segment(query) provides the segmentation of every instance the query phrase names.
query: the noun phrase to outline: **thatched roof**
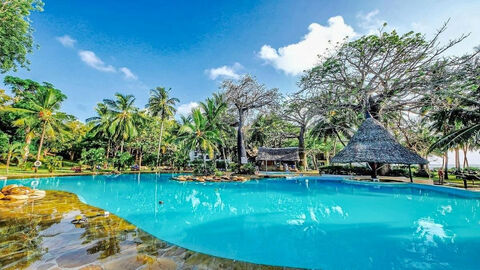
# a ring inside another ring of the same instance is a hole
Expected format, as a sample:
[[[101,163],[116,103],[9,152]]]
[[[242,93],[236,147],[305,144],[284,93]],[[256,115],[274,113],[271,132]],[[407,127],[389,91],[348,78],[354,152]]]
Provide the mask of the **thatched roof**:
[[[264,160],[273,161],[297,161],[301,160],[299,158],[298,147],[277,148],[273,148],[259,147],[256,159],[258,161],[266,161]]]
[[[385,128],[382,124],[370,116],[368,115],[366,120],[361,125],[346,147],[330,160],[333,163],[344,163],[367,162],[395,164],[427,164],[428,161],[412,151],[399,144],[395,139]]]

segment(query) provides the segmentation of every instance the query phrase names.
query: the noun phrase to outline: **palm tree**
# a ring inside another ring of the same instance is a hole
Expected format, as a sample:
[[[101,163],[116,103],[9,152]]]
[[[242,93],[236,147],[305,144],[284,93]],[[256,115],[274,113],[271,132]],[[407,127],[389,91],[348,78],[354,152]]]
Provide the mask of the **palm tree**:
[[[480,102],[478,101],[480,98],[480,89],[476,94],[470,97],[462,97],[462,105],[454,108],[448,111],[442,111],[437,113],[436,117],[432,117],[434,121],[434,127],[436,127],[447,124],[453,125],[460,122],[462,127],[443,136],[437,141],[431,145],[430,150],[439,149],[446,149],[464,144],[468,144],[472,142],[480,142]]]
[[[268,134],[267,130],[271,127],[271,121],[264,116],[266,115],[259,115],[254,121],[252,125],[251,124],[250,132],[249,143],[255,147],[264,146],[266,145],[268,138]]]
[[[227,139],[227,134],[231,133],[232,130],[230,125],[225,121],[225,113],[227,108],[227,104],[225,100],[223,95],[219,94],[214,94],[213,98],[209,98],[204,102],[200,102],[200,107],[203,112],[203,114],[207,120],[207,128],[218,131],[219,137],[221,141],[222,157],[225,165],[225,169],[227,169],[228,165],[226,160],[225,147]]]
[[[29,156],[30,152],[30,147],[32,140],[35,136],[35,130],[39,128],[39,124],[37,115],[31,114],[21,114],[20,118],[19,118],[12,122],[14,126],[21,128],[22,128],[22,133],[26,134],[25,135],[25,139],[23,149],[23,160],[26,161]],[[16,111],[16,108],[12,108],[13,111]]]
[[[108,159],[110,151],[112,135],[109,132],[109,127],[112,120],[112,115],[109,110],[107,105],[103,103],[98,103],[95,109],[97,116],[91,117],[86,119],[86,122],[94,126],[92,128],[90,131],[94,136],[98,137],[102,137],[107,139],[107,145],[106,158]]]
[[[108,128],[108,132],[112,135],[113,139],[121,141],[120,148],[120,152],[123,152],[124,145],[125,141],[127,141],[137,136],[139,132],[138,129],[139,124],[144,121],[144,118],[139,111],[137,107],[134,106],[135,99],[133,95],[123,95],[119,93],[115,93],[116,100],[108,99],[104,99],[104,102],[111,116],[111,122]]]
[[[159,117],[161,125],[160,132],[157,154],[156,165],[159,166],[159,162],[160,152],[163,134],[164,124],[164,120],[165,120],[171,117],[175,114],[176,110],[174,106],[180,101],[176,98],[170,98],[169,93],[171,89],[166,90],[164,87],[158,87],[151,90],[151,94],[148,102],[147,107],[151,115],[154,116]]]
[[[66,120],[71,120],[72,116],[66,114],[58,111],[63,100],[67,97],[59,91],[51,87],[42,87],[35,92],[26,96],[26,102],[24,108],[15,108],[14,110],[26,114],[25,119],[31,121],[36,117],[41,131],[39,144],[37,152],[36,160],[39,161],[42,153],[42,149],[46,135],[52,138],[57,137],[62,138],[63,135],[67,133],[68,128],[65,124]]]
[[[9,166],[12,159],[17,159],[17,161],[21,159],[22,157],[22,144],[19,142],[13,142],[8,145],[7,150],[4,154],[2,154],[3,157],[6,161],[6,172],[7,176],[9,172]]]
[[[184,143],[186,149],[191,151],[200,150],[205,153],[205,152],[209,154],[210,159],[213,159],[215,150],[217,150],[217,144],[222,143],[219,137],[218,130],[212,129],[208,122],[207,118],[203,115],[199,108],[192,111],[192,120],[180,127],[178,141]]]

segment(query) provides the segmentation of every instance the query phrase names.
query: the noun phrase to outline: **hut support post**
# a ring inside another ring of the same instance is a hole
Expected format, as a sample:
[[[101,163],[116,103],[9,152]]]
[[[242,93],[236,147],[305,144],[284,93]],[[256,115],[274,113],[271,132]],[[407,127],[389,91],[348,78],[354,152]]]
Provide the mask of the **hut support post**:
[[[410,164],[408,165],[409,171],[410,182],[413,182],[412,172],[411,169],[411,165]]]
[[[265,171],[267,171],[267,166],[268,162],[269,161],[265,160]]]

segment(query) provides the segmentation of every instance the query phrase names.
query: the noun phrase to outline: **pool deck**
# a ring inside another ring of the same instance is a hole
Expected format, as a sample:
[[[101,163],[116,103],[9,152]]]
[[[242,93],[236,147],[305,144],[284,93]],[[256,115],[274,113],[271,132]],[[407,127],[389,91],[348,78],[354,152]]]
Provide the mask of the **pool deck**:
[[[45,199],[29,202],[16,202],[0,201],[0,269],[37,269],[41,270],[76,269],[86,270],[135,269],[285,269],[285,268],[253,264],[215,257],[191,251],[165,242],[143,231],[135,226],[113,214],[105,215],[102,209],[90,206],[81,202],[75,194],[59,191],[48,191]],[[80,224],[71,224],[80,215],[85,218],[85,222]]]

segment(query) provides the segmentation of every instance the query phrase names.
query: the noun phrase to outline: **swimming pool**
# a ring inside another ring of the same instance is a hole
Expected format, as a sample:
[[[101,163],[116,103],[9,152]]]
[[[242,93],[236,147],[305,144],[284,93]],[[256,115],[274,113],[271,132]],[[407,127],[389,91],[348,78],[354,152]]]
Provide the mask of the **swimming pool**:
[[[329,269],[479,269],[480,263],[476,257],[480,249],[480,201],[473,192],[453,191],[459,194],[440,192],[434,187],[424,187],[407,184],[379,184],[344,181],[332,178],[306,177],[252,181],[241,183],[203,183],[170,181],[171,174],[144,174],[140,175],[126,174],[115,176],[84,176],[49,178],[40,179],[39,189],[73,191],[85,202],[116,214],[161,239],[192,250],[217,256],[257,263],[284,266]],[[3,184],[18,183],[29,185],[32,180],[9,180]]]

